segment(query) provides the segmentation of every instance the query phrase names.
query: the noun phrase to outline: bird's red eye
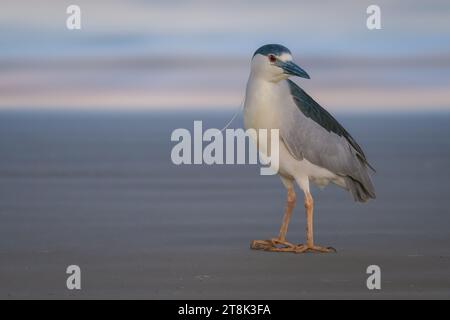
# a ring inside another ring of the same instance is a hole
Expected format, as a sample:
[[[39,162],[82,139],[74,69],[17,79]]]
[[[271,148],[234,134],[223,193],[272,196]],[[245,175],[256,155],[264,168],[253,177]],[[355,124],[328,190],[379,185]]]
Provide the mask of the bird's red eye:
[[[270,54],[269,56],[268,54],[268,58],[271,63],[274,63],[276,61],[276,57],[274,55]]]

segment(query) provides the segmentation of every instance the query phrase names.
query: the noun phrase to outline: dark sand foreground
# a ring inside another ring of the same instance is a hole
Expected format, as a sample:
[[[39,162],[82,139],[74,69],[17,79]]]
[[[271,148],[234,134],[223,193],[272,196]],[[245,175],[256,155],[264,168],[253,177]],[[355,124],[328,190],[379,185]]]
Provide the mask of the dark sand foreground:
[[[170,160],[170,135],[173,129],[181,127],[192,128],[192,119],[204,120],[204,127],[222,127],[231,114],[204,117],[201,113],[188,116],[172,114],[24,114],[2,113],[0,117],[0,299],[25,298],[104,298],[201,299],[229,298],[246,299],[359,298],[450,298],[450,195],[448,182],[450,177],[450,115],[399,115],[338,117],[361,144],[378,172],[374,178],[379,198],[366,205],[354,204],[349,194],[333,186],[323,190],[314,189],[316,204],[316,243],[323,245],[331,245],[338,249],[338,254],[322,255],[275,254],[248,250],[250,241],[275,236],[281,223],[284,190],[278,177],[260,177],[257,166],[174,166]],[[382,268],[382,290],[374,293],[366,288],[366,267],[374,263]],[[290,241],[301,242],[304,237],[304,213],[299,202],[288,235]],[[66,266],[77,264],[82,268],[82,291],[66,290]]]

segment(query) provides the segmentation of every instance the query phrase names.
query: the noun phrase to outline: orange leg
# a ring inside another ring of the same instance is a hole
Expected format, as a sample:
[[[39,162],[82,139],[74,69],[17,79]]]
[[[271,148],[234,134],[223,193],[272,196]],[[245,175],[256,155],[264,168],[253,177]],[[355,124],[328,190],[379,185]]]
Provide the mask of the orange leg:
[[[312,196],[309,192],[305,192],[305,197],[304,201],[306,212],[306,248],[305,252],[321,253],[325,253],[336,252],[335,248],[330,247],[326,247],[316,246],[314,244],[313,219],[314,200]]]
[[[288,227],[292,213],[296,203],[296,196],[295,191],[291,188],[289,188],[288,191],[286,205],[285,211],[281,228],[280,229],[278,240],[280,241],[284,241],[286,240],[286,236],[288,229]]]
[[[295,206],[296,200],[296,195],[294,190],[291,186],[288,190],[287,195],[286,206],[281,227],[278,238],[273,238],[269,240],[256,240],[252,241],[251,246],[252,249],[271,251],[284,252],[290,252],[295,250],[297,246],[286,241],[286,236],[292,212]]]
[[[307,252],[318,253],[324,253],[335,252],[336,250],[332,248],[327,248],[314,245],[313,230],[313,198],[309,192],[305,193],[305,205],[307,222],[306,233],[307,240],[306,245],[301,244],[297,246],[286,241],[286,236],[290,219],[296,202],[296,196],[293,188],[288,188],[288,192],[286,204],[286,208],[284,213],[283,220],[278,238],[274,238],[269,240],[254,240],[251,244],[251,248],[257,250],[262,250],[276,252],[284,252],[303,253]]]
[[[304,204],[306,211],[306,238],[307,242],[306,243],[308,248],[312,248],[314,246],[313,225],[313,214],[314,202],[312,197],[310,193],[305,193]]]

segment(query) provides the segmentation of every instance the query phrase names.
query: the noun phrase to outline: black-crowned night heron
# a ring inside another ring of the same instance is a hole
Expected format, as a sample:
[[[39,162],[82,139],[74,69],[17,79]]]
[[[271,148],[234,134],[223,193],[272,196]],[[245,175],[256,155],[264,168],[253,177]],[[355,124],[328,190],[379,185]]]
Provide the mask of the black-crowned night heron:
[[[244,107],[244,124],[247,129],[279,129],[279,175],[287,191],[287,202],[279,237],[268,240],[256,240],[252,242],[251,248],[281,252],[334,252],[334,248],[315,245],[313,235],[313,198],[310,192],[310,182],[322,187],[331,182],[351,192],[356,202],[365,202],[371,198],[375,198],[375,191],[368,172],[368,168],[372,169],[359,145],[334,117],[317,103],[304,91],[288,78],[294,76],[310,79],[309,75],[301,68],[293,62],[291,53],[286,47],[275,44],[263,45],[256,51],[251,61],[251,71],[247,85]],[[306,210],[306,244],[295,245],[285,241],[289,222],[296,200],[294,180],[304,192],[304,202]]]

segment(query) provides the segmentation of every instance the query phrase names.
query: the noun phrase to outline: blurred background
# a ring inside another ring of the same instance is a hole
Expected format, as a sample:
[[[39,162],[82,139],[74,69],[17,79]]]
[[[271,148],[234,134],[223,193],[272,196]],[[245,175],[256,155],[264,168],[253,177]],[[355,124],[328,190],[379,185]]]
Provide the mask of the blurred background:
[[[236,1],[192,1],[98,0],[92,1],[40,0],[38,4],[23,0],[3,0],[0,15],[0,109],[82,109],[87,110],[104,109],[109,110],[202,109],[236,108],[242,100],[252,54],[260,46],[267,43],[280,43],[290,48],[296,60],[313,78],[309,81],[301,81],[301,85],[330,110],[375,111],[446,110],[450,108],[450,6],[447,0],[419,1],[375,1],[381,8],[382,29],[370,31],[366,26],[366,8],[374,1]],[[66,30],[66,8],[71,4],[80,5],[82,13],[82,30]]]

